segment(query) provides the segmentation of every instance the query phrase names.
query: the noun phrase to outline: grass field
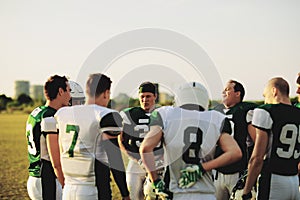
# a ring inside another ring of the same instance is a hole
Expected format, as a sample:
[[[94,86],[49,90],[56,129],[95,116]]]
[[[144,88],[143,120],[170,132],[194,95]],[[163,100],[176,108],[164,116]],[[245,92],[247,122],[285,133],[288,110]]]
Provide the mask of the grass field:
[[[10,114],[2,113],[0,116],[0,155],[1,160],[0,165],[0,200],[10,200],[17,199],[28,200],[29,198],[27,194],[26,184],[28,176],[27,170],[28,166],[27,153],[27,145],[25,135],[25,126],[27,115],[19,113],[14,114]],[[119,192],[113,180],[111,184],[113,192],[113,199],[121,199]]]

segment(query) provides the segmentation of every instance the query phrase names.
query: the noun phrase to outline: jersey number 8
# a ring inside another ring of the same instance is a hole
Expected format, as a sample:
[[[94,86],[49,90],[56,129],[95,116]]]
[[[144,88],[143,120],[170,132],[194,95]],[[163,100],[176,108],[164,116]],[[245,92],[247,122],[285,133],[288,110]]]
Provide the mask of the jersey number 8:
[[[199,164],[200,162],[199,154],[200,150],[200,147],[202,143],[202,139],[203,133],[201,129],[197,127],[187,127],[184,132],[184,142],[185,146],[183,148],[183,153],[182,157],[183,161],[187,164]]]

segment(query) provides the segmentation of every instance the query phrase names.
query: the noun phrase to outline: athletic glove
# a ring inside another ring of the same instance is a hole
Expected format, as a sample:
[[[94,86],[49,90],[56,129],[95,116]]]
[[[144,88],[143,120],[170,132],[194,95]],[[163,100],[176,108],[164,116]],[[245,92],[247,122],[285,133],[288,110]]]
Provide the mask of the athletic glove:
[[[164,198],[168,198],[168,193],[167,195],[164,181],[158,178],[159,179],[157,179],[153,182],[153,186],[155,189],[155,193],[160,196],[160,197],[164,199]]]
[[[205,173],[206,172],[203,168],[201,164],[197,165],[192,165],[185,168],[180,171],[181,173],[181,174],[178,185],[179,185],[180,188],[184,189],[192,187],[198,180],[202,178],[202,177]]]

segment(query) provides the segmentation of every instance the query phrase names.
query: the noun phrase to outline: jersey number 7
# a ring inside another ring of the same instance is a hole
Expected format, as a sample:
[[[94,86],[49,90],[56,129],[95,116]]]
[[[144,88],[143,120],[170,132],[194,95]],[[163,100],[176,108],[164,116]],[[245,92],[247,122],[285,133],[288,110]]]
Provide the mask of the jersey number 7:
[[[78,137],[79,130],[79,126],[75,125],[67,125],[66,128],[66,133],[74,133],[71,145],[68,151],[69,155],[69,157],[74,157],[74,150]]]

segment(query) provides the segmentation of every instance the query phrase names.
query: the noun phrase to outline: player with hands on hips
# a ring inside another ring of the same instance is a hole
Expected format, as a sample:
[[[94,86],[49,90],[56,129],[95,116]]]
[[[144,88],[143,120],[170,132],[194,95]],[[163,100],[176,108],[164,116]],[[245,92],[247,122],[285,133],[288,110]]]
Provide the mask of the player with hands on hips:
[[[173,195],[173,199],[215,199],[215,190],[212,178],[212,169],[229,164],[236,161],[242,157],[241,151],[234,139],[230,136],[231,128],[228,119],[221,113],[214,111],[207,111],[209,102],[208,92],[204,86],[196,82],[182,84],[175,94],[175,101],[176,107],[166,106],[157,109],[151,113],[150,131],[146,136],[140,148],[140,152],[143,162],[158,193],[163,194],[164,190],[162,186],[164,185],[158,177],[154,164],[154,157],[153,150],[164,137],[165,161],[169,166],[170,172],[170,184],[169,188]],[[225,153],[214,159],[216,144],[220,145]]]

